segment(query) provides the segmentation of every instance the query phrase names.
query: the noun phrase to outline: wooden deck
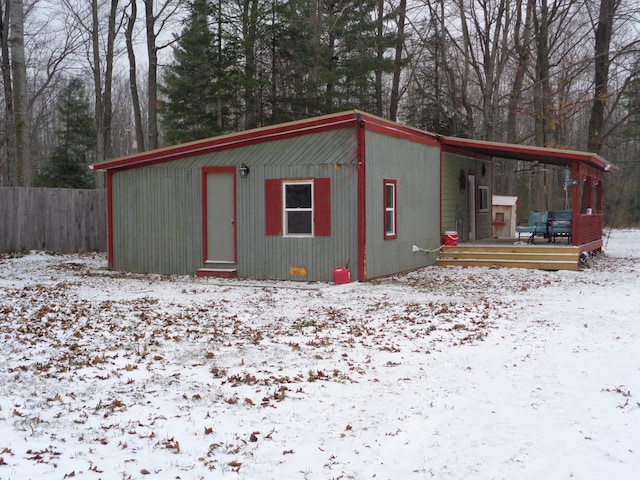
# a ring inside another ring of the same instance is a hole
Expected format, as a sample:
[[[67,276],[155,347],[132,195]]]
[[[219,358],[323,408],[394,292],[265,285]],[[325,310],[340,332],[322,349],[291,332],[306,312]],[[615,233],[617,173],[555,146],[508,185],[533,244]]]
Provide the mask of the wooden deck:
[[[566,241],[562,243],[548,243],[544,241],[533,245],[520,242],[516,239],[500,239],[483,241],[471,243],[463,243],[456,246],[444,246],[441,250],[439,257],[436,261],[437,266],[480,266],[491,267],[496,266],[512,268],[522,268],[548,270],[570,270],[575,271],[579,270],[581,253],[590,250],[580,246],[567,245]]]

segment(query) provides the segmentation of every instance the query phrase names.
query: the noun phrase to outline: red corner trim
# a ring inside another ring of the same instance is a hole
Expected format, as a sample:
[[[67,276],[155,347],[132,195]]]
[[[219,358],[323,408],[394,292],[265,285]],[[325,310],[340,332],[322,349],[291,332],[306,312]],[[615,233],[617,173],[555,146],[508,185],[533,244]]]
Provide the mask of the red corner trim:
[[[106,172],[106,188],[107,220],[107,252],[108,270],[114,270],[114,254],[113,247],[114,249],[113,228],[113,205],[112,201],[113,197],[112,180],[112,172]]]
[[[358,136],[357,164],[358,168],[358,250],[358,281],[366,281],[366,203],[365,199],[366,191],[365,150],[365,123],[361,121],[358,126],[357,134]]]

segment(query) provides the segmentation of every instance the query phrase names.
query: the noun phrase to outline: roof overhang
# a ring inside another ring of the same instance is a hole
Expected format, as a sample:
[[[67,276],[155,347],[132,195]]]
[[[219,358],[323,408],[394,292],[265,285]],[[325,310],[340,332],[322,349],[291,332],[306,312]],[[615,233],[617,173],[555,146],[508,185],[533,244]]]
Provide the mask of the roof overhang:
[[[564,166],[571,166],[576,162],[605,172],[618,170],[597,154],[568,150],[526,146],[442,136],[399,124],[358,110],[343,112],[243,131],[144,152],[105,161],[92,165],[93,170],[114,171],[141,167],[234,148],[336,129],[354,127],[361,125],[369,130],[430,145],[439,146],[445,151],[487,158],[502,158],[535,162]]]
[[[368,130],[435,146],[439,146],[436,136],[430,133],[411,127],[401,125],[371,114],[357,110],[348,111],[247,130],[162,148],[96,163],[91,166],[94,170],[103,171],[115,171],[136,168],[224,150],[331,130],[350,127],[363,126]]]
[[[617,168],[598,155],[593,153],[552,148],[527,146],[495,142],[440,136],[439,140],[444,149],[462,150],[474,154],[491,157],[542,163],[570,167],[575,162],[583,163],[602,171],[609,172],[615,172]]]
[[[290,122],[212,137],[187,143],[161,148],[101,162],[92,165],[93,169],[98,171],[119,170],[135,168],[161,163],[238,147],[282,139],[290,137],[356,125],[359,118],[357,112],[352,111],[318,117],[310,119]]]

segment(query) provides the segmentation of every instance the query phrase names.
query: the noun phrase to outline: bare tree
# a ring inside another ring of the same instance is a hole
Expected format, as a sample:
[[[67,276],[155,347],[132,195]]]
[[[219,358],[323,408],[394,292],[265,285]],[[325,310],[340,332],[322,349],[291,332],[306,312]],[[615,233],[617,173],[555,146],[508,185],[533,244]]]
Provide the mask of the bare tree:
[[[384,4],[384,0],[377,0],[377,6],[376,11],[377,15],[376,22],[376,56],[375,79],[375,91],[376,105],[375,114],[379,116],[383,116],[383,79],[385,60],[386,47],[385,36],[385,23],[384,19],[385,15]]]
[[[482,138],[493,140],[497,114],[496,110],[502,79],[502,74],[508,60],[509,32],[511,17],[509,0],[489,0],[477,2],[475,8],[466,9],[465,0],[460,0],[458,5],[461,22],[462,40],[463,44],[458,46],[465,56],[475,74],[475,80],[480,90],[482,98],[481,105],[478,106],[482,117],[482,127],[479,133]]]
[[[15,138],[14,145],[15,158],[11,176],[13,184],[19,186],[29,186],[32,178],[32,170],[29,137],[30,132],[28,106],[28,101],[24,33],[24,5],[22,0],[11,0],[9,5],[10,11],[10,25],[9,40],[11,60],[13,104],[13,125]]]
[[[93,0],[88,4],[81,0],[63,0],[66,15],[73,19],[73,27],[83,38],[85,52],[93,83],[95,110],[96,142],[96,160],[101,161],[111,156],[112,89],[114,70],[114,62],[117,55],[116,50],[116,38],[122,24],[122,17],[118,16],[119,8],[119,0],[108,0],[106,18],[102,6],[106,3]],[[102,26],[106,23],[106,29]]]
[[[147,149],[154,149],[158,147],[159,135],[158,108],[159,104],[158,99],[158,52],[171,45],[175,39],[173,38],[161,44],[157,43],[164,30],[172,25],[172,17],[181,9],[180,0],[163,0],[158,7],[154,10],[155,0],[143,0],[145,7],[145,25],[148,68],[147,84],[148,92],[147,102],[148,112]]]
[[[400,0],[396,13],[397,17],[397,27],[395,43],[394,64],[390,100],[390,104],[389,117],[392,121],[396,121],[397,117],[398,109],[400,98],[400,80],[402,72],[403,63],[403,50],[405,39],[405,28],[407,8],[407,0]]]
[[[136,57],[134,47],[134,33],[137,16],[137,0],[131,0],[128,6],[131,9],[125,14],[127,17],[125,35],[127,52],[129,64],[129,82],[131,95],[136,143],[136,150],[139,152],[145,151],[145,141],[144,128],[142,122],[140,99],[138,88],[137,71]]]
[[[589,123],[588,150],[593,152],[600,153],[603,145],[603,133],[606,101],[608,96],[608,86],[610,62],[610,47],[613,30],[614,17],[621,0],[601,0],[598,24],[595,33],[594,81],[594,88],[593,101]]]
[[[5,115],[5,121],[7,133],[3,141],[5,146],[2,161],[0,161],[0,172],[5,172],[0,174],[0,186],[3,182],[2,177],[6,177],[6,183],[10,186],[18,185],[19,169],[18,163],[14,161],[15,155],[14,116],[10,55],[9,39],[10,5],[8,2],[1,2],[0,7],[0,41],[2,59],[1,66],[4,91]]]
[[[515,9],[515,21],[513,35],[513,50],[516,57],[516,65],[509,95],[508,108],[508,115],[506,124],[507,132],[507,136],[506,140],[511,143],[517,143],[518,139],[517,131],[518,121],[518,114],[521,104],[525,76],[530,64],[531,58],[531,48],[530,44],[532,35],[532,28],[533,14],[535,6],[535,0],[516,0]]]
[[[258,0],[243,0],[242,9],[242,26],[244,55],[245,59],[244,79],[245,87],[245,111],[244,120],[245,128],[252,128],[256,126],[257,112],[257,100],[254,86],[256,81],[256,50],[257,34],[259,14],[259,4]],[[219,48],[218,55],[219,62],[222,63],[222,42],[219,37],[218,48]],[[221,121],[219,125],[222,128]]]

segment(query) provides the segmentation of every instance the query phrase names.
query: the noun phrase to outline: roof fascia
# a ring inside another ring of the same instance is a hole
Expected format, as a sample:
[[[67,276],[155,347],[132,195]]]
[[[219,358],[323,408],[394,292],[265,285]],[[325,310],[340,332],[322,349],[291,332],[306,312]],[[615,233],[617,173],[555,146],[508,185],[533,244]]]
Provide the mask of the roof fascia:
[[[461,148],[474,149],[485,149],[499,152],[507,159],[510,155],[517,158],[518,154],[539,157],[538,160],[544,163],[544,158],[550,156],[567,160],[585,162],[601,170],[614,172],[618,168],[608,162],[598,154],[587,152],[541,147],[502,143],[443,136],[439,138],[442,145],[453,146]]]
[[[369,114],[360,111],[356,111],[357,116],[364,121],[366,130],[380,133],[394,137],[413,141],[432,146],[440,146],[436,135],[416,128],[401,125],[391,121]]]

